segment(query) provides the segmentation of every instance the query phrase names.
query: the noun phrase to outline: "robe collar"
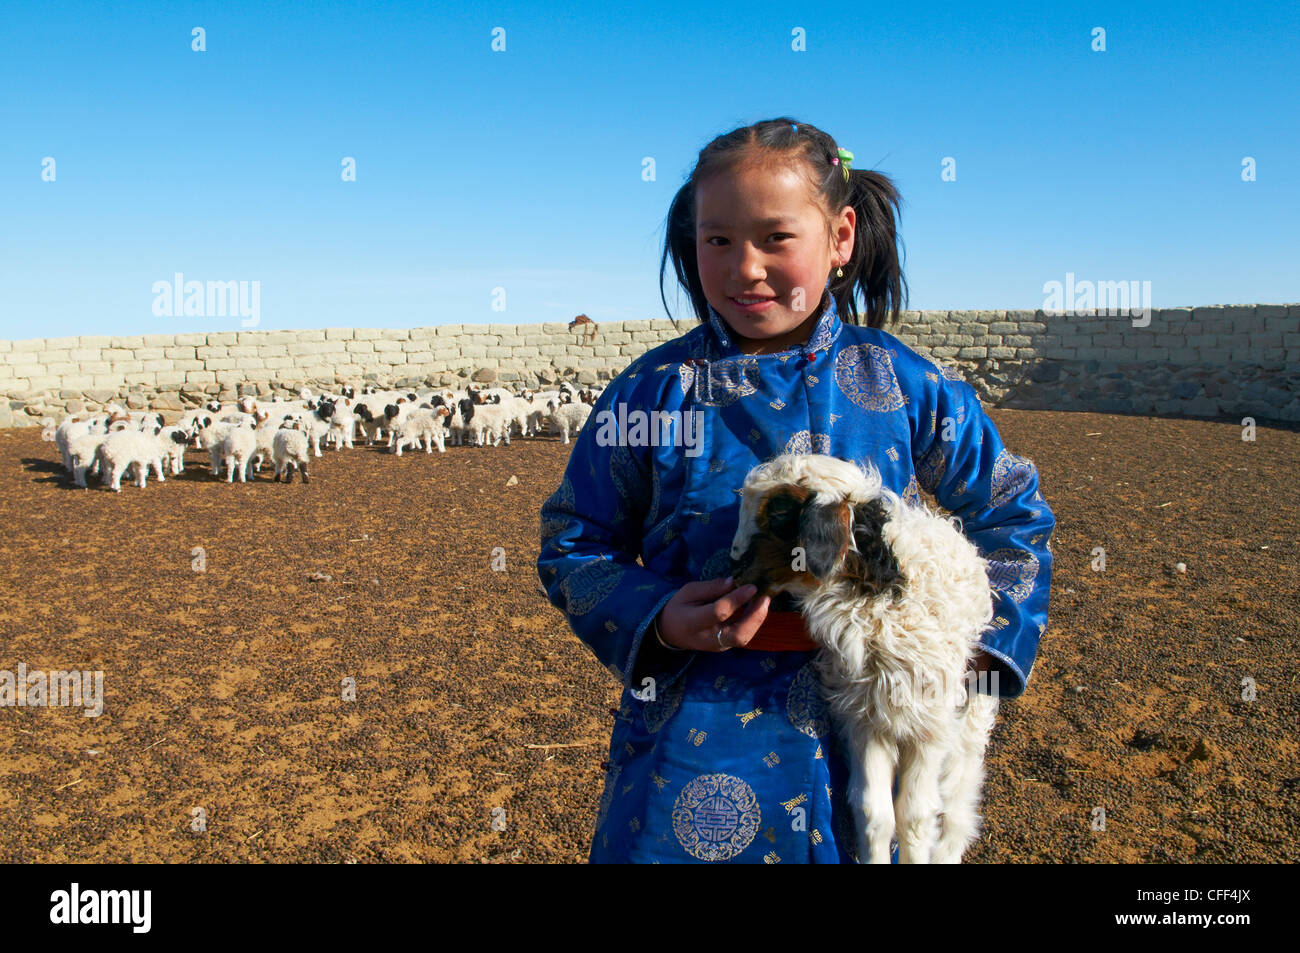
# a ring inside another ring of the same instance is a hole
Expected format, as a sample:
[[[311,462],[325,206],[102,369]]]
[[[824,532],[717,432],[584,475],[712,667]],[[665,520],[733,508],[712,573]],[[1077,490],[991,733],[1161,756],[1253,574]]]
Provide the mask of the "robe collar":
[[[824,349],[829,349],[838,337],[843,327],[833,294],[825,294],[828,303],[806,342],[769,355],[747,355],[755,357],[766,357],[796,352],[803,356]],[[713,344],[722,358],[745,356],[734,342],[726,322],[711,305],[708,305],[709,323],[713,333]],[[826,287],[829,291],[829,278]]]

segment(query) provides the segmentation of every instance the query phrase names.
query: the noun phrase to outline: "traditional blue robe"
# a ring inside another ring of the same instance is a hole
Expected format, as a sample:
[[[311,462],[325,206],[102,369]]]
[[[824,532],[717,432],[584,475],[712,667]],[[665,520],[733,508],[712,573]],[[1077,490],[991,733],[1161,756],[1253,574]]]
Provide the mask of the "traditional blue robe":
[[[996,617],[981,646],[992,657],[1002,698],[1022,695],[1047,621],[1054,515],[1039,492],[1036,466],[1007,450],[973,390],[956,370],[933,363],[887,332],[843,323],[830,301],[806,343],[773,355],[742,354],[719,315],[639,357],[605,389],[574,445],[563,481],[541,510],[539,576],[552,604],[564,612],[575,633],[624,684],[590,858],[592,862],[851,862],[856,859],[853,819],[845,798],[848,770],[810,664],[814,652],[669,652],[657,644],[650,624],[677,589],[687,582],[727,577],[743,481],[750,468],[783,452],[815,452],[876,465],[887,487],[917,503],[919,485],[962,520],[962,530],[988,561]],[[668,441],[661,425],[637,428],[637,410],[698,413],[677,421]]]

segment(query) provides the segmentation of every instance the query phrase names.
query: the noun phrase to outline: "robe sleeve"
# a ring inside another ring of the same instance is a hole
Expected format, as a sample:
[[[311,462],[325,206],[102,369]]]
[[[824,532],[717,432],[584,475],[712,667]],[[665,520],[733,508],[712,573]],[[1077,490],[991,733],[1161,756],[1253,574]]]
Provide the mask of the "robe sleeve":
[[[1009,452],[971,385],[951,378],[923,357],[915,355],[923,363],[917,375],[924,384],[922,397],[909,408],[912,430],[912,456],[918,483],[944,507],[960,519],[963,533],[989,562],[988,573],[993,596],[994,624],[981,638],[980,648],[993,659],[991,671],[997,671],[996,695],[1017,698],[1025,689],[1047,621],[1052,560],[1050,537],[1055,525],[1055,516],[1039,491],[1039,474],[1032,461]]]
[[[695,652],[673,652],[658,645],[651,627],[659,612],[683,583],[675,583],[638,564],[644,536],[644,521],[652,500],[650,448],[621,446],[628,441],[607,439],[616,429],[618,403],[626,401],[629,410],[648,409],[646,395],[658,386],[651,376],[628,377],[640,365],[635,362],[604,389],[583,429],[577,434],[560,488],[543,504],[540,515],[540,552],[536,567],[549,601],[564,613],[572,630],[626,687],[641,692],[645,676],[656,678],[655,691],[661,691],[684,671]],[[602,429],[602,412],[610,410],[610,422]]]

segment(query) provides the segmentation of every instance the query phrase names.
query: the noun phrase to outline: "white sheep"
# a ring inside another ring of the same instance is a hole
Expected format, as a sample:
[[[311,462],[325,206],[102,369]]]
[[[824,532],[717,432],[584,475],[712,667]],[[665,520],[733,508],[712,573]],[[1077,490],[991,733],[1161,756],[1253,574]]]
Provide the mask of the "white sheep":
[[[216,450],[220,465],[226,469],[228,483],[232,483],[237,468],[241,483],[246,482],[257,446],[257,438],[253,425],[239,425],[231,427],[219,441]]]
[[[307,412],[300,417],[304,424],[303,429],[316,457],[321,457],[321,443],[330,430],[330,421],[336,406],[330,401],[317,401],[309,399],[307,403]]]
[[[333,402],[334,410],[329,420],[326,436],[326,442],[334,441],[336,449],[340,450],[346,445],[349,449],[353,448],[354,436],[359,418],[356,412],[354,403],[349,397],[342,397]]]
[[[65,417],[55,431],[55,441],[60,453],[64,468],[71,471],[74,467],[71,457],[71,444],[78,439],[92,433],[107,434],[109,415],[98,415],[87,417],[74,415]]]
[[[178,426],[164,426],[158,431],[156,438],[159,442],[163,459],[171,475],[178,475],[184,471],[184,451],[191,438],[190,432]]]
[[[146,484],[148,468],[152,466],[159,481],[164,482],[161,445],[156,434],[128,428],[108,433],[96,451],[102,482],[107,483],[114,492],[120,492],[122,479],[129,467],[134,470],[136,485],[143,488]]]
[[[195,418],[195,434],[198,447],[207,451],[210,456],[210,472],[215,476],[219,476],[223,458],[220,446],[221,442],[227,434],[233,428],[232,424],[215,420],[210,414],[204,413]]]
[[[858,857],[864,862],[889,863],[891,839],[897,829],[900,860],[905,863],[957,863],[978,832],[983,753],[996,716],[997,697],[969,691],[967,669],[994,614],[986,559],[952,524],[923,505],[909,506],[883,484],[878,471],[819,454],[787,454],[754,468],[746,478],[731,556],[736,584],[755,583],[761,593],[789,592],[799,597],[807,634],[823,647],[815,660],[831,711],[851,755],[850,801],[858,819]],[[899,788],[896,800],[890,794],[896,774]]]
[[[275,430],[272,446],[272,458],[275,468],[275,482],[292,482],[292,473],[290,467],[296,468],[300,474],[303,483],[309,483],[308,465],[310,457],[307,435],[294,424]]]
[[[478,405],[468,404],[461,404],[462,414],[465,418],[465,430],[474,435],[476,445],[485,446],[488,440],[492,440],[493,447],[503,442],[509,446],[514,413],[511,408],[503,404],[488,403]]]
[[[87,488],[86,475],[90,473],[100,474],[103,481],[98,452],[100,446],[107,437],[107,433],[96,431],[81,434],[73,438],[68,445],[69,466],[76,485],[82,488]]]
[[[400,457],[404,448],[414,445],[418,448],[423,440],[425,453],[431,453],[435,443],[440,453],[445,453],[445,442],[442,419],[449,414],[446,408],[441,406],[436,408],[415,410],[408,414],[398,425],[393,435],[392,452]]]
[[[547,406],[550,422],[562,433],[564,444],[570,444],[570,433],[575,433],[584,426],[592,410],[592,405],[581,402],[558,403],[554,400],[550,400]]]

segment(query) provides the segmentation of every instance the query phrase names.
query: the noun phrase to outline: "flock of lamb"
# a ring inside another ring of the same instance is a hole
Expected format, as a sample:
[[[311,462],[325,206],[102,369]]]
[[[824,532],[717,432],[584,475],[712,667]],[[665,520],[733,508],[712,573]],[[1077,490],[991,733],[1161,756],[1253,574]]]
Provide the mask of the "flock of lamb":
[[[565,444],[584,425],[601,390],[561,383],[557,390],[514,394],[504,389],[470,386],[464,390],[436,390],[422,396],[415,391],[363,388],[360,397],[352,386],[317,395],[305,388],[294,401],[263,401],[245,396],[229,407],[216,400],[186,412],[171,426],[156,412],[131,411],[111,403],[101,414],[68,416],[45,434],[58,445],[63,464],[79,487],[86,488],[88,474],[118,493],[124,477],[144,488],[149,468],[163,482],[165,466],[173,476],[184,471],[184,452],[191,447],[209,452],[212,475],[246,483],[268,462],[274,467],[275,481],[291,482],[294,470],[308,483],[310,455],[322,456],[321,445],[352,448],[358,433],[368,447],[386,438],[388,450],[398,456],[409,447],[445,452],[448,439],[455,445],[509,445],[512,432],[535,437],[545,430],[562,434]]]

